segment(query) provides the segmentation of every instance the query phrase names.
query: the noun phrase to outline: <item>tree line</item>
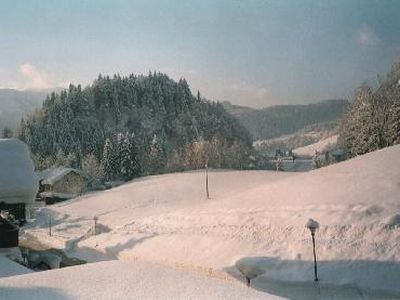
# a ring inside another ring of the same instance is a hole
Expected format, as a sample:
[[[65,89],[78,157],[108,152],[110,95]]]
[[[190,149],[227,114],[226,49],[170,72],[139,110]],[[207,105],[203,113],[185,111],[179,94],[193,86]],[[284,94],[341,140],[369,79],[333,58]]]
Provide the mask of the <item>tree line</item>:
[[[364,84],[356,90],[353,100],[349,109],[342,122],[340,132],[340,143],[345,150],[348,158],[363,154],[400,143],[400,63],[396,63],[385,77],[379,78],[379,86],[375,91],[369,86]]]
[[[197,97],[193,95],[185,79],[174,81],[164,74],[151,72],[146,76],[132,74],[126,77],[116,75],[112,77],[99,75],[92,84],[84,88],[79,85],[70,85],[68,90],[50,94],[44,102],[42,107],[21,121],[17,136],[28,144],[33,154],[36,167],[39,170],[55,166],[68,166],[82,169],[98,178],[109,180],[128,180],[142,175],[201,168],[208,162],[209,166],[217,168],[255,168],[259,166],[261,158],[252,149],[252,138],[247,130],[234,117],[227,113],[220,103],[206,100],[198,92]]]

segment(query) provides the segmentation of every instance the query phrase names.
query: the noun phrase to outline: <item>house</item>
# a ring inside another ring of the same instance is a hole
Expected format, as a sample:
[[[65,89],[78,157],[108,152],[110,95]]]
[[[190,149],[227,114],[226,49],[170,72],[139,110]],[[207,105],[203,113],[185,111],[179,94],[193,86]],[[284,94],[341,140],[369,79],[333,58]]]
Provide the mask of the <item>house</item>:
[[[87,185],[89,180],[87,175],[80,171],[72,168],[59,167],[47,169],[38,173],[37,175],[39,179],[39,199],[44,201],[48,204],[77,197],[86,191]]]
[[[18,240],[19,226],[22,226],[26,220],[26,207],[33,203],[38,189],[38,185],[37,178],[34,172],[34,167],[28,147],[22,142],[16,139],[0,139],[0,248],[8,248],[18,246]]]
[[[338,162],[343,161],[345,158],[345,154],[343,149],[337,149],[335,150],[330,153],[333,158],[334,156],[335,161]]]

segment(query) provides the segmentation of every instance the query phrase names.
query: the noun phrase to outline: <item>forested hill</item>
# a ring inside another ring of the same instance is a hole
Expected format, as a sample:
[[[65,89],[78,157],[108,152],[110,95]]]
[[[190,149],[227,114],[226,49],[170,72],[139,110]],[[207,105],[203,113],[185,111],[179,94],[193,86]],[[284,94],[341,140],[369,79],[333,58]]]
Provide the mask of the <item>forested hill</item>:
[[[328,100],[314,104],[302,105],[285,105],[268,107],[263,109],[253,109],[240,106],[235,106],[229,103],[224,103],[224,105],[231,114],[237,117],[250,132],[255,140],[260,140],[274,138],[286,134],[291,134],[309,125],[337,121],[344,116],[349,104],[347,100],[339,100]]]
[[[57,94],[53,93],[45,100],[41,109],[21,122],[19,137],[29,145],[34,155],[37,167],[41,169],[56,165],[69,165],[88,169],[93,173],[103,173],[107,179],[129,179],[142,174],[156,173],[168,170],[203,168],[207,160],[212,167],[246,168],[246,160],[250,155],[252,139],[248,131],[218,103],[205,100],[198,93],[197,97],[193,96],[187,83],[183,78],[176,83],[166,75],[158,73],[151,73],[147,76],[137,76],[121,77],[117,75],[110,77],[99,76],[91,85],[85,88],[71,85],[68,90]]]

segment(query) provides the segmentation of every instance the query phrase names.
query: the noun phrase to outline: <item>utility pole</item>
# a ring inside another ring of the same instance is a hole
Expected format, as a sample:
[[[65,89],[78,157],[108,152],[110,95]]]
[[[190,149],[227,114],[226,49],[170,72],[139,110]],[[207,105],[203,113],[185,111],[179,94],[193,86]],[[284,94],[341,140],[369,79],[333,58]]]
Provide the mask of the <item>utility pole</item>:
[[[49,226],[49,236],[52,236],[52,218],[50,213],[48,214]]]
[[[208,172],[208,165],[206,162],[205,166],[206,174],[206,179],[205,177],[206,183],[205,181],[206,187],[206,191],[207,199],[209,199],[209,187]]]
[[[98,217],[96,216],[95,215],[93,219],[94,221],[94,234],[96,243],[95,246],[96,248],[98,245],[97,238],[97,234],[96,230]]]

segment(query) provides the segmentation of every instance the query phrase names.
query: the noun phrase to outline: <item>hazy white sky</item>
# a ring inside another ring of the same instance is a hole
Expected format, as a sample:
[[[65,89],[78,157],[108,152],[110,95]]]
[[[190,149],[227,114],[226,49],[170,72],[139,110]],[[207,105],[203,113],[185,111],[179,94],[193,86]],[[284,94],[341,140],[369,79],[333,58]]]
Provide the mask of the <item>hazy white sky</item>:
[[[362,82],[375,83],[376,75],[386,73],[393,62],[400,57],[400,1],[350,1],[302,1],[298,0],[272,1],[242,0],[157,1],[87,0],[82,1],[28,0],[23,1],[1,0],[0,5],[0,86],[20,89],[65,86],[70,82],[87,85],[99,74],[113,74],[146,73],[150,70],[161,71],[176,79],[183,76],[187,79],[194,93],[198,90],[208,98],[257,107],[262,107],[275,104],[312,102],[330,98],[346,97]]]

